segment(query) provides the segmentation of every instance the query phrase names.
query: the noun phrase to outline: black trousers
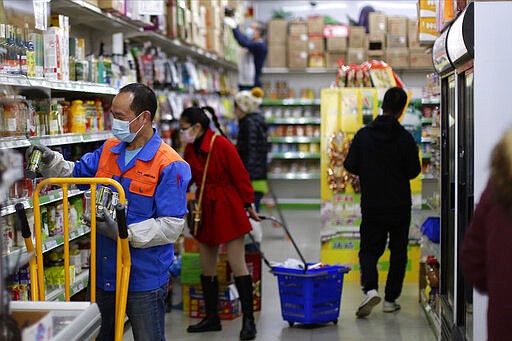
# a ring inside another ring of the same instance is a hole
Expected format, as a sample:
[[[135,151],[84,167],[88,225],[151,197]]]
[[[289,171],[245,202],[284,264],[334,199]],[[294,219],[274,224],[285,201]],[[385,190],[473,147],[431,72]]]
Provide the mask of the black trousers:
[[[408,235],[411,216],[411,211],[409,207],[389,212],[381,213],[363,211],[360,229],[360,246],[359,257],[361,273],[361,284],[365,293],[373,289],[378,290],[378,275],[377,264],[379,259],[385,251],[386,244],[389,236],[390,264],[385,290],[385,300],[391,302],[395,301],[399,297],[401,293],[407,262],[407,257]]]

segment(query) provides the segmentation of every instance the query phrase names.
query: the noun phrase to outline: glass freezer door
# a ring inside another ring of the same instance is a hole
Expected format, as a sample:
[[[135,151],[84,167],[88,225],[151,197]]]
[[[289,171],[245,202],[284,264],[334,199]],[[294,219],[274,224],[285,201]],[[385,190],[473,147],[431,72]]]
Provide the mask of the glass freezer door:
[[[441,193],[441,280],[440,286],[442,318],[442,334],[450,335],[454,320],[453,310],[455,286],[454,287],[455,275],[454,271],[455,259],[455,184],[456,180],[455,163],[456,156],[455,123],[456,80],[454,73],[442,79],[441,84]]]
[[[457,129],[458,129],[458,180],[457,184],[458,188],[457,213],[457,239],[458,251],[462,246],[462,242],[473,213],[474,205],[474,123],[473,100],[473,81],[474,79],[473,68],[459,75],[459,109]],[[465,328],[467,338],[472,341],[472,288],[470,284],[466,282],[459,266],[457,273],[457,301],[456,318],[457,326],[461,326]]]

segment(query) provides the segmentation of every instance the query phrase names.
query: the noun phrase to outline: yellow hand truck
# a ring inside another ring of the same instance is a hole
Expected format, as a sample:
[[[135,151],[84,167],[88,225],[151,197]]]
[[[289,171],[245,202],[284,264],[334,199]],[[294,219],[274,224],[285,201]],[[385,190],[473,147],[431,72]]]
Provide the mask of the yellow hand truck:
[[[23,232],[24,241],[28,252],[36,255],[29,261],[32,301],[45,301],[45,295],[43,257],[41,229],[40,199],[39,194],[43,186],[51,184],[56,185],[61,185],[63,195],[64,235],[64,258],[65,300],[70,302],[70,280],[68,205],[68,189],[70,184],[90,185],[91,191],[91,232],[90,275],[89,282],[91,302],[96,302],[96,196],[96,185],[111,185],[116,189],[119,195],[119,203],[116,209],[119,232],[117,243],[116,286],[115,329],[115,341],[121,341],[123,337],[127,298],[131,264],[125,211],[126,197],[123,187],[115,180],[108,178],[49,178],[40,182],[37,186],[33,196],[35,249],[32,240],[30,230]]]

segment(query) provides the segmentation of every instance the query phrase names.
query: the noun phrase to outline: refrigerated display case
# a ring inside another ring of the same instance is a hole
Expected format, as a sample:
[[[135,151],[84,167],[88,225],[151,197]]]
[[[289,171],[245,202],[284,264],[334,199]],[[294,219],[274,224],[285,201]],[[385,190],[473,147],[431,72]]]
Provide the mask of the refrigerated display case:
[[[440,290],[441,300],[441,340],[464,340],[472,338],[472,288],[464,279],[458,263],[458,254],[473,211],[474,201],[474,176],[473,171],[474,131],[473,96],[474,18],[473,2],[443,31],[434,44],[433,55],[434,65],[441,78],[441,286]]]

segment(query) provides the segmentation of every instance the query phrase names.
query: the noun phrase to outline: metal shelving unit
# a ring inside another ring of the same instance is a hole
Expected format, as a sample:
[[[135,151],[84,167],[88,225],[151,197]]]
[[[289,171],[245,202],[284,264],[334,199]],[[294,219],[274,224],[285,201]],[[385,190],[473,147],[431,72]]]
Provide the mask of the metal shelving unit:
[[[320,179],[320,173],[283,173],[279,174],[269,173],[268,176],[269,179],[293,180],[316,180]]]
[[[285,137],[272,137],[268,138],[268,142],[273,143],[320,143],[321,139],[317,137],[297,136],[287,136]]]
[[[284,125],[304,125],[309,124],[314,125],[318,125],[321,123],[321,119],[316,117],[290,117],[286,118],[270,118],[266,119],[267,124]]]
[[[269,158],[274,159],[320,159],[320,153],[315,153],[295,152],[285,152],[281,153],[269,153]]]
[[[33,202],[31,198],[25,198],[8,205],[3,206],[0,212],[0,216],[3,216],[15,213],[15,204],[20,203],[24,205],[25,209],[33,208]],[[51,203],[56,202],[63,199],[62,191],[59,189],[50,192],[46,195],[40,197],[40,201],[41,205],[45,205]],[[80,190],[76,189],[68,190],[68,197],[71,197],[83,194],[85,191]]]
[[[76,133],[30,137],[28,139],[23,137],[9,138],[0,138],[0,149],[9,149],[27,147],[33,144],[39,144],[47,146],[54,146],[66,144],[70,144],[92,142],[103,141],[114,136],[110,131],[98,131],[96,132],[90,132],[82,134]]]

